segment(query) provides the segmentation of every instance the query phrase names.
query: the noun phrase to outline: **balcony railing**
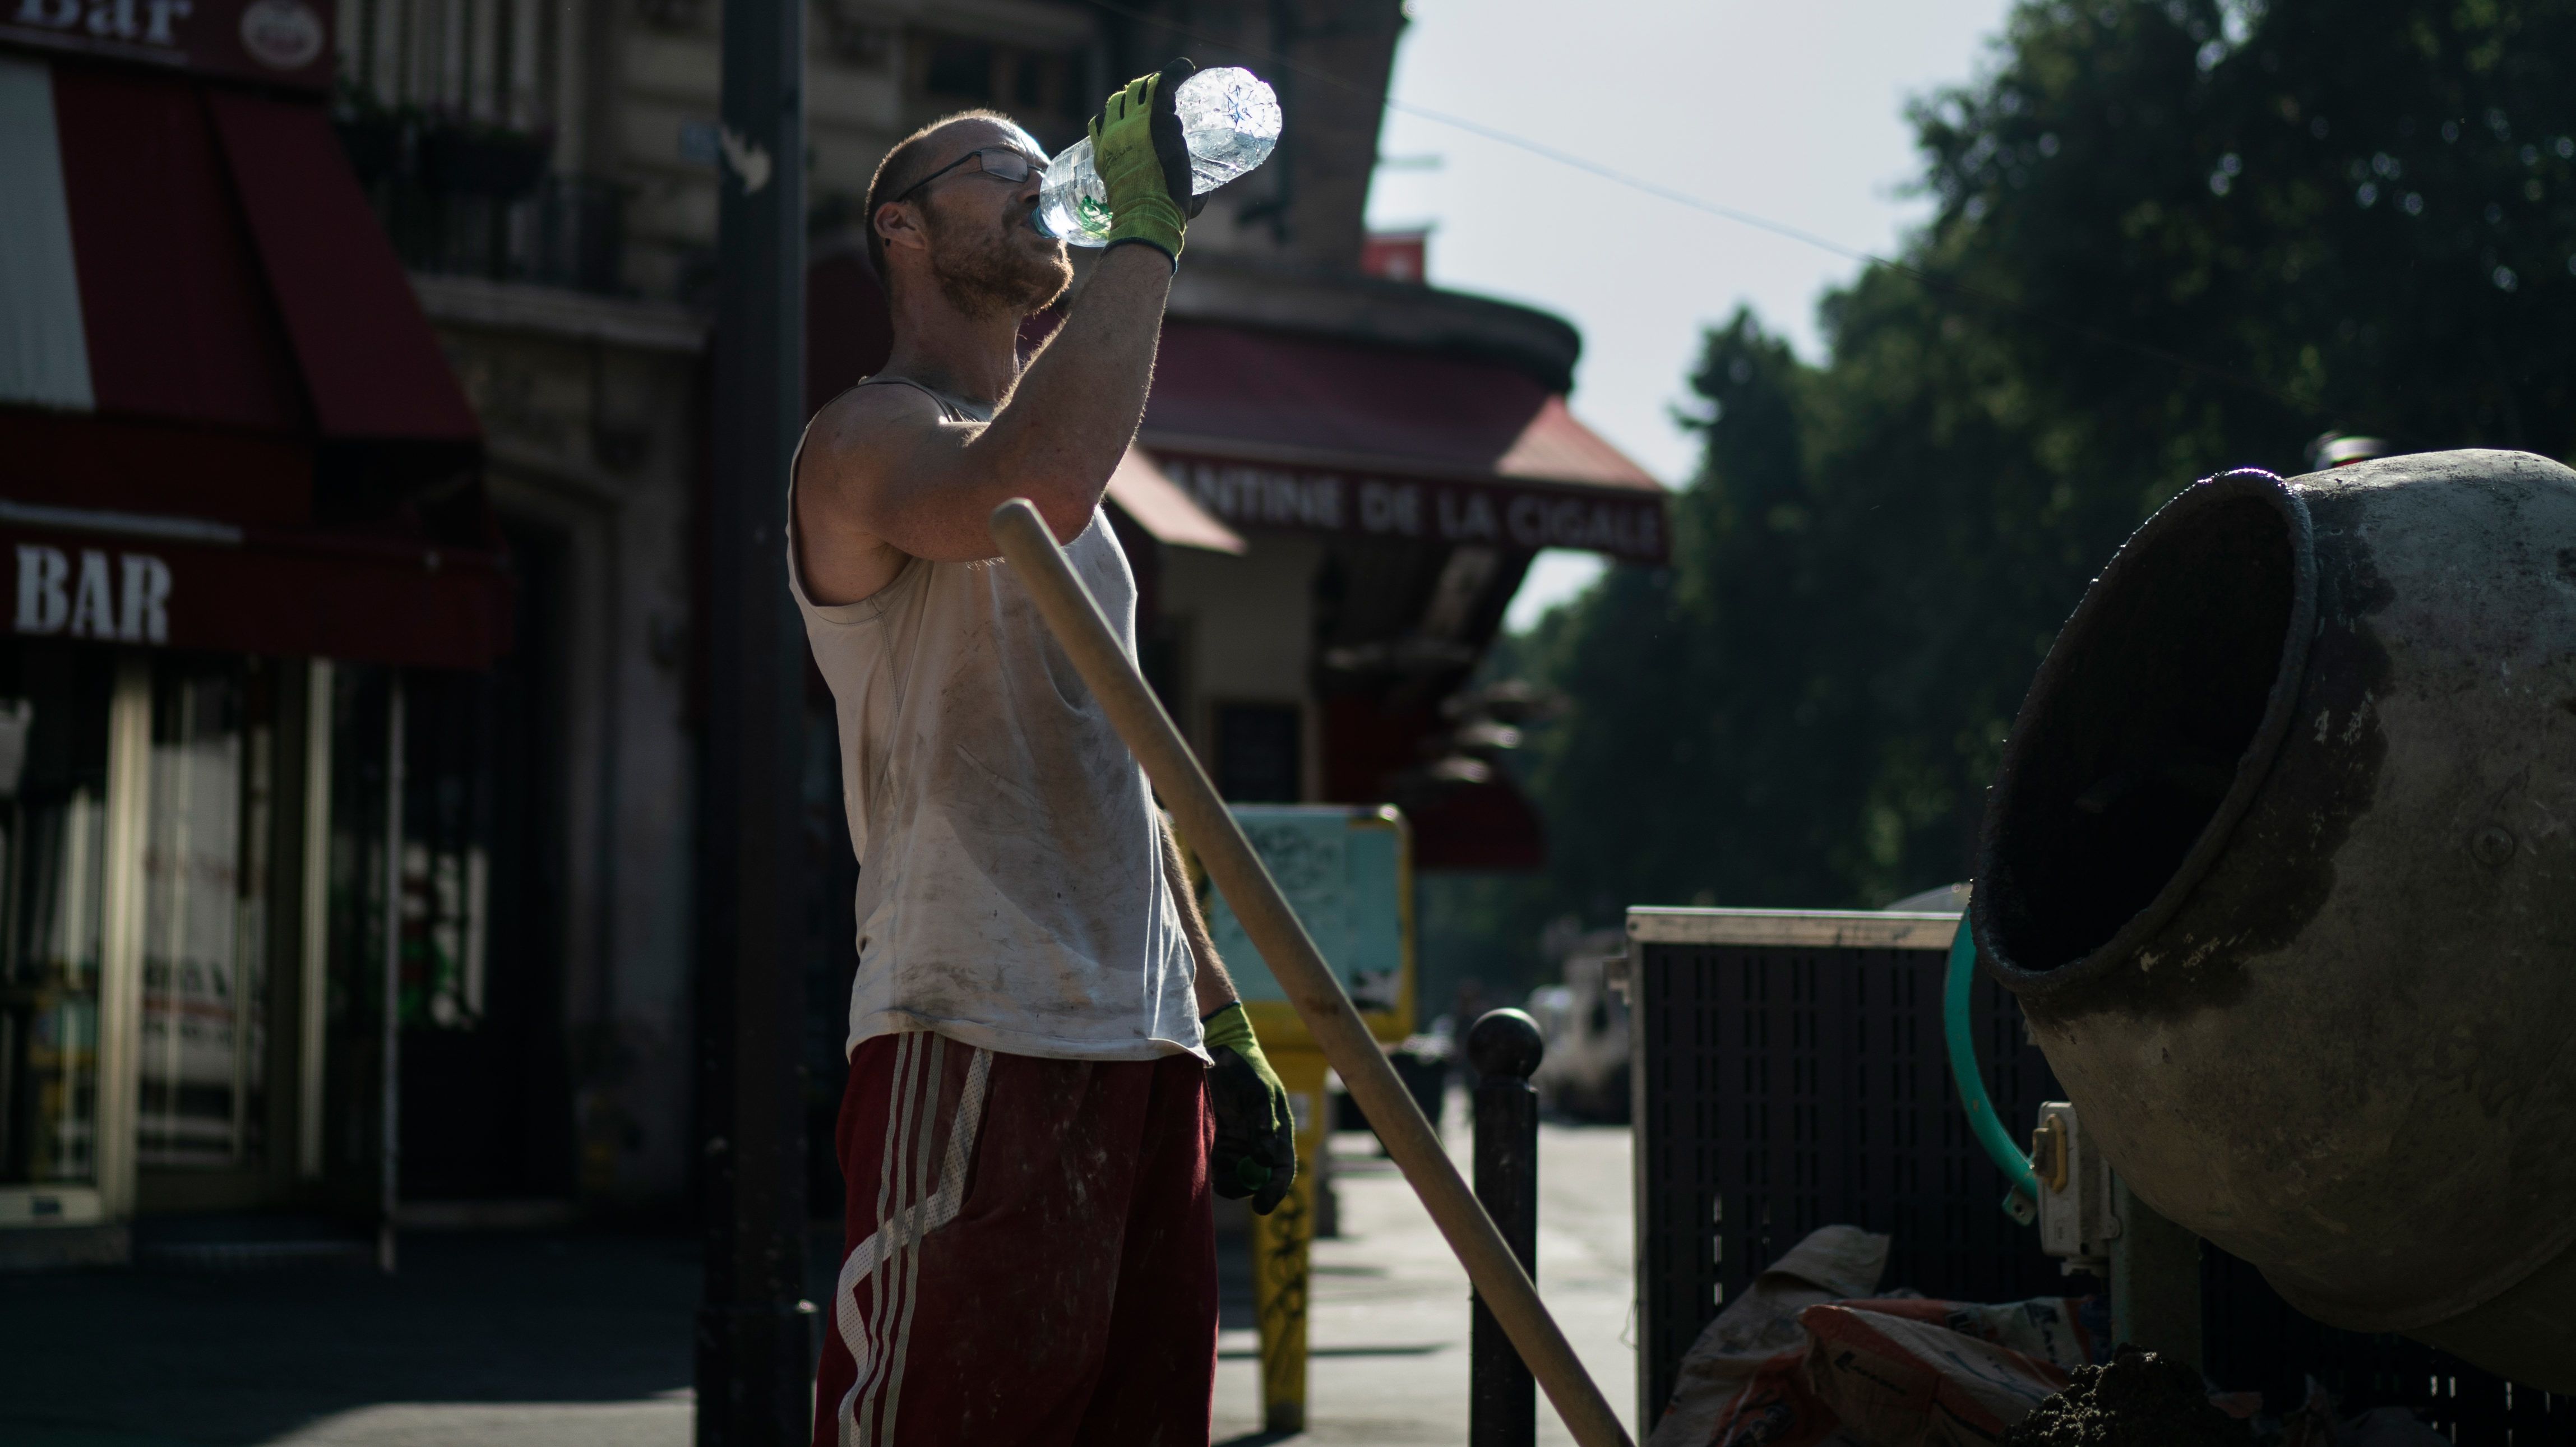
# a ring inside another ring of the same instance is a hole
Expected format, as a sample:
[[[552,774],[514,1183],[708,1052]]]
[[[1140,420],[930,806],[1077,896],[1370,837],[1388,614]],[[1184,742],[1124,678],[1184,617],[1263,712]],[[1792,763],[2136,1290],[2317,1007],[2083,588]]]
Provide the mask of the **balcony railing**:
[[[623,292],[622,188],[605,178],[557,173],[550,168],[550,139],[541,134],[452,121],[432,115],[344,105],[337,124],[344,147],[374,209],[405,266],[417,271],[552,285],[608,295]]]

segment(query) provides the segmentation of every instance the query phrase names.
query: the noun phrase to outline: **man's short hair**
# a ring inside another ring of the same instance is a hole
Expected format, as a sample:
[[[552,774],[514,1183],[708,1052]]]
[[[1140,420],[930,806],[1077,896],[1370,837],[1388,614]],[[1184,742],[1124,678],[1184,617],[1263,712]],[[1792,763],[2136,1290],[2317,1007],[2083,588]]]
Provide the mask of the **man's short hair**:
[[[922,126],[892,147],[878,164],[867,192],[863,220],[868,258],[882,285],[891,290],[884,243],[875,223],[879,209],[918,183],[930,168],[927,142],[935,133],[955,123],[972,120],[992,121],[1023,135],[1027,133],[1008,115],[986,107],[950,113]]]

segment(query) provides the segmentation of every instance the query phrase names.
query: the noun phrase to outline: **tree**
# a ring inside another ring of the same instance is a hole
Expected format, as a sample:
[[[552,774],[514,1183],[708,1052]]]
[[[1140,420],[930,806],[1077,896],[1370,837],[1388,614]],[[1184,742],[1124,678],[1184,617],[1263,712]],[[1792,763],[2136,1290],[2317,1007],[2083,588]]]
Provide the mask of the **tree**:
[[[1874,267],[1821,302],[1828,358],[1808,368],[1744,313],[1710,333],[1690,386],[1706,406],[1704,466],[1675,502],[1670,568],[1615,572],[1495,660],[1565,691],[1572,707],[1520,766],[1551,827],[1555,864],[1543,887],[1489,892],[1446,916],[1498,949],[1528,939],[1536,922],[1568,911],[1600,924],[1642,901],[1860,908],[1967,874],[1984,788],[2033,670],[2094,571],[2145,516],[2192,479],[2241,464],[2298,472],[2306,440],[2327,428],[2369,431],[2415,449],[2494,445],[2568,457],[2576,428],[2576,0],[2409,5],[2383,0],[2103,0],[2019,7],[1985,78],[1912,109],[1935,215],[1892,267]]]

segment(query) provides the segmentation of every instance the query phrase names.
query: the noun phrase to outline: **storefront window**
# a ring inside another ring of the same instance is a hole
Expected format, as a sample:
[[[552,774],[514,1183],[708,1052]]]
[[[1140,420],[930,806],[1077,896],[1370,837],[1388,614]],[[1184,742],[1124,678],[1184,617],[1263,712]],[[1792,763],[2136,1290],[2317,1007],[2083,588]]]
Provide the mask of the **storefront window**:
[[[403,967],[402,1020],[407,1029],[425,1024],[444,1029],[472,1028],[484,1012],[484,921],[489,882],[488,856],[480,846],[444,850],[414,838],[406,842],[403,864]]]
[[[492,878],[488,845],[493,788],[488,757],[490,728],[481,714],[482,679],[423,672],[405,683],[406,760],[400,865],[399,1020],[405,1030],[471,1031],[486,1014],[488,924]],[[392,676],[383,670],[346,666],[338,671],[337,713],[346,746],[335,757],[333,871],[334,955],[356,962],[358,988],[335,997],[362,1032],[379,1019],[386,828],[383,718]]]
[[[328,1171],[351,1180],[380,1166],[388,985],[393,985],[401,1126],[399,1200],[554,1199],[571,1194],[570,1090],[564,1055],[565,970],[560,950],[560,772],[541,769],[544,716],[513,712],[505,677],[341,664],[334,669],[329,928]],[[399,778],[387,723],[400,710]]]
[[[15,641],[0,648],[0,1184],[89,1183],[96,1178],[100,1003],[111,660],[104,650]]]
[[[494,744],[490,681],[472,675],[424,673],[413,675],[408,684],[407,780],[402,867],[402,961],[401,1018],[405,1029],[470,1030],[482,1024],[487,1011],[487,937],[492,881],[488,846],[495,811]]]
[[[152,683],[149,819],[142,865],[143,909],[137,1161],[145,1166],[239,1166],[260,1160],[265,1114],[267,899],[275,762],[273,671],[256,660],[167,657],[157,660]]]

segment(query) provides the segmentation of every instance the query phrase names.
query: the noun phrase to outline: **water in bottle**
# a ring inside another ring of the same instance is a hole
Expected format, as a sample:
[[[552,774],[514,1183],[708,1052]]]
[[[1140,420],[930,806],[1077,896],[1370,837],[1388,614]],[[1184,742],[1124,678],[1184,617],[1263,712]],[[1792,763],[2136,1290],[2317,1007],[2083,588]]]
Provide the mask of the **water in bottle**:
[[[1204,194],[1262,165],[1276,146],[1283,120],[1274,90],[1252,73],[1238,66],[1199,70],[1180,86],[1173,97],[1191,162],[1193,193]],[[1035,220],[1041,231],[1077,246],[1105,246],[1112,221],[1088,137],[1056,156],[1049,164]]]

